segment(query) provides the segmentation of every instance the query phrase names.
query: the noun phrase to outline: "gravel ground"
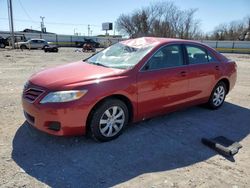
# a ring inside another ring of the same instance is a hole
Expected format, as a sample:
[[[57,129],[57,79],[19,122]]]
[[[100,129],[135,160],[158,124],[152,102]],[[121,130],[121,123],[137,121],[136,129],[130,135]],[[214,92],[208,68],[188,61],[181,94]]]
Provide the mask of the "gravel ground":
[[[213,111],[200,107],[194,107],[149,120],[130,126],[120,138],[107,143],[99,143],[84,137],[57,137],[48,135],[36,130],[25,123],[20,102],[23,85],[32,73],[45,68],[82,59],[90,54],[75,52],[73,48],[62,48],[59,53],[45,53],[37,50],[31,51],[17,51],[0,50],[0,103],[0,117],[1,121],[0,132],[0,187],[108,187],[112,186],[125,187],[250,187],[250,109],[250,55],[232,54],[224,54],[228,57],[236,61],[238,65],[238,78],[236,86],[226,99],[226,103],[221,109]],[[240,142],[243,147],[234,158],[226,158],[201,144],[200,137],[212,137],[222,135]]]

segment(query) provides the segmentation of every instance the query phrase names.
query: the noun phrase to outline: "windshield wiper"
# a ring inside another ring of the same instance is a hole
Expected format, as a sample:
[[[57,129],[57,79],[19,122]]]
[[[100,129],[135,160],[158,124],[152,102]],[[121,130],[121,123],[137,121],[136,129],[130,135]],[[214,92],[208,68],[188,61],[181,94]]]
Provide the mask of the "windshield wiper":
[[[109,67],[105,65],[97,62],[92,62],[86,61],[89,62],[91,64],[93,64],[98,66]]]

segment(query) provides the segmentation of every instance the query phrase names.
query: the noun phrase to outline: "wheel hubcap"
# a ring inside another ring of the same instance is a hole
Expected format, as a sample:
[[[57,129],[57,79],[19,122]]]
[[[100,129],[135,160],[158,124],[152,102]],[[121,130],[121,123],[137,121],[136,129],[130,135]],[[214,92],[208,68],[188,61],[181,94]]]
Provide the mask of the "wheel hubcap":
[[[216,107],[217,106],[221,105],[224,99],[225,94],[225,90],[223,86],[218,86],[214,92],[213,99],[213,103]]]
[[[102,135],[106,137],[111,137],[117,134],[122,128],[124,124],[125,120],[125,114],[122,108],[118,106],[115,106],[111,107],[104,112],[100,120],[99,124],[99,128]]]

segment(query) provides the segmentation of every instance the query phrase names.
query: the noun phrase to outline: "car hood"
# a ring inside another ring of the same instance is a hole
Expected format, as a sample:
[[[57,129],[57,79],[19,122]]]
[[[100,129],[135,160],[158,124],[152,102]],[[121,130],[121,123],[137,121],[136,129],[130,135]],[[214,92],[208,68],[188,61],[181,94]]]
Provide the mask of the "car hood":
[[[89,84],[93,82],[99,81],[102,79],[113,77],[118,75],[125,71],[125,70],[120,69],[116,69],[110,68],[94,65],[80,61],[79,62],[71,63],[64,65],[52,68],[47,69],[32,75],[29,81],[33,84],[39,86],[54,90],[68,89],[84,85],[85,84]]]

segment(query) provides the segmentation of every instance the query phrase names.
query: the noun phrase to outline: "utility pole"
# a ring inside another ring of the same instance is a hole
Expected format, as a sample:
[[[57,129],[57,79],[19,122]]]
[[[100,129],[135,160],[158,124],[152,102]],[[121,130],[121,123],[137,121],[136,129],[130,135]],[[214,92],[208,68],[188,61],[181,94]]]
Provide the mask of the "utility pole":
[[[45,17],[44,16],[40,16],[41,20],[42,20],[41,23],[41,32],[46,32],[46,29],[44,25],[44,21]]]
[[[88,23],[88,36],[90,36],[90,25]]]
[[[14,42],[15,43],[14,29],[13,16],[12,4],[12,0],[8,0],[8,7],[9,21],[9,25],[11,37],[12,48],[14,49],[15,48],[14,44],[15,46]]]
[[[248,23],[249,21],[248,25],[248,29],[250,32],[250,18],[248,18]]]
[[[78,35],[77,34],[76,32],[77,28],[74,28],[74,35]]]

